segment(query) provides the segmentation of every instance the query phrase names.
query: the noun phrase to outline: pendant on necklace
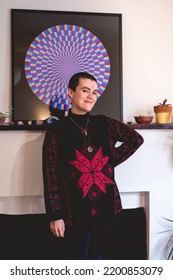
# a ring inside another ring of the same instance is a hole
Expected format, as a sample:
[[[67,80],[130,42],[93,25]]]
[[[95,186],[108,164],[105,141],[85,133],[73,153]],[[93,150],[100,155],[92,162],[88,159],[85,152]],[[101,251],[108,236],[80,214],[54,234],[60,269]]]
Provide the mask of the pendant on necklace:
[[[87,130],[83,129],[81,129],[81,133],[86,136],[87,136]]]
[[[87,150],[90,154],[91,153],[93,152],[93,148],[90,146],[88,146]]]

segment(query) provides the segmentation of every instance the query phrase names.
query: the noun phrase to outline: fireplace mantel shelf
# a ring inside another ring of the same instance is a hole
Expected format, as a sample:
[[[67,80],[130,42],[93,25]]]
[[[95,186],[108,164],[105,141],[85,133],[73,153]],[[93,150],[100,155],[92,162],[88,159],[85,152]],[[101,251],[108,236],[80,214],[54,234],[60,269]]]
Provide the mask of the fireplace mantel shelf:
[[[136,123],[128,124],[128,126],[133,128],[136,129],[173,129],[173,122],[166,124],[165,124],[149,123],[151,124],[138,124]]]
[[[39,131],[43,130],[43,131],[47,129],[50,125],[42,124],[44,125],[19,125],[13,124],[15,125],[11,125],[5,124],[7,125],[0,125],[0,131],[5,131],[14,130],[18,131],[22,130],[35,131]],[[166,124],[160,124],[154,123],[148,124],[144,124],[130,123],[132,124],[124,123],[126,124],[130,127],[134,129],[169,129],[173,129],[173,122]]]

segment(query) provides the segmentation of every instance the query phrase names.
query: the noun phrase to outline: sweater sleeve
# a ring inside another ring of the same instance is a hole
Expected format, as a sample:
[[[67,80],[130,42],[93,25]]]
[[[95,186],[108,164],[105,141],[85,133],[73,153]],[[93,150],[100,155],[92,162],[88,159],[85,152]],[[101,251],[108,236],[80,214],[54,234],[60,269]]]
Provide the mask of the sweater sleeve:
[[[60,169],[59,171],[60,166],[59,162],[60,160],[58,156],[58,141],[57,132],[53,129],[48,129],[46,132],[43,144],[42,155],[42,167],[43,175],[44,193],[44,197],[46,213],[50,221],[51,220],[57,220],[62,218],[61,199],[60,192],[60,188],[59,188],[61,180],[59,175],[58,177],[58,174],[60,174]]]
[[[114,120],[110,118],[107,118],[108,126],[108,139],[113,160],[114,166],[116,166],[123,162],[127,159],[143,144],[144,140],[142,136],[136,131],[120,121]],[[116,142],[120,142],[118,146],[116,146]]]

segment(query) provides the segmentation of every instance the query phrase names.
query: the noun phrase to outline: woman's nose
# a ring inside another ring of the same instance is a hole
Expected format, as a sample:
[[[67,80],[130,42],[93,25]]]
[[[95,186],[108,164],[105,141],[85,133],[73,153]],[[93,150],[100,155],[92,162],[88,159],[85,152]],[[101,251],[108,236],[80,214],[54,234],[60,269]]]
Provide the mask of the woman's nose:
[[[88,94],[88,98],[93,98],[94,96],[93,92],[91,91],[89,91]]]

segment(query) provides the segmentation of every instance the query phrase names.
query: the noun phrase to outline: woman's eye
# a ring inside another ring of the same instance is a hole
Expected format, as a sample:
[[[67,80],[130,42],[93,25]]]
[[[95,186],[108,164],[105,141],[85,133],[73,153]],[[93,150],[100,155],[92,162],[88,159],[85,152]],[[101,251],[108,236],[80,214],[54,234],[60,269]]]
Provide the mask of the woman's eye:
[[[97,95],[98,93],[99,92],[95,91],[94,90],[93,95]]]

